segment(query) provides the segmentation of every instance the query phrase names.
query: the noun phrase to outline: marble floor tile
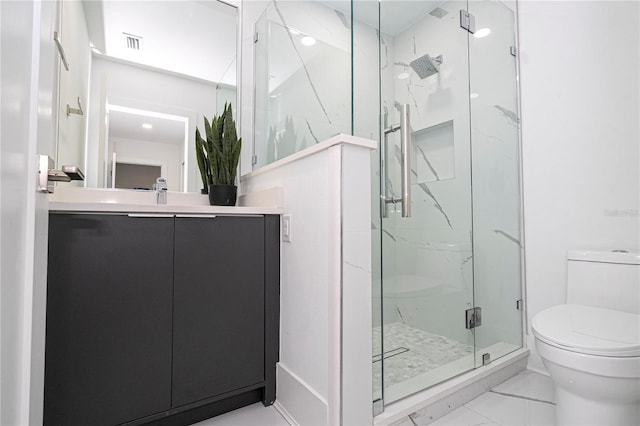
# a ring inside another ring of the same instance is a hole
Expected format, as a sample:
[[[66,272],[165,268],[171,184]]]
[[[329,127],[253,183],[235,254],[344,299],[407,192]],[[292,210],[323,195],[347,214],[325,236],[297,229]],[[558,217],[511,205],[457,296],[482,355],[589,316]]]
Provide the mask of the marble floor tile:
[[[395,423],[391,426],[423,426],[427,425],[448,426],[492,425],[513,426],[535,426],[554,425],[555,409],[553,384],[548,376],[525,370],[501,384],[489,390],[478,397],[440,418],[433,420],[434,410],[428,407],[417,411]]]
[[[494,393],[489,391],[463,406],[487,418],[500,425],[517,426],[553,426],[555,423],[554,419],[555,415],[555,405],[547,403],[533,401],[522,397],[506,396]]]
[[[495,393],[509,394],[527,397],[538,400],[551,402],[555,402],[555,393],[551,377],[528,370],[526,370],[492,389]]]
[[[195,424],[197,426],[289,426],[289,424],[279,413],[273,406],[265,407],[260,403],[256,403],[224,414],[218,416]]]
[[[390,424],[389,426],[415,426],[415,422],[408,416],[406,416],[399,420]]]
[[[463,406],[448,414],[430,423],[424,423],[424,419],[417,417],[413,417],[415,424],[419,426],[427,425],[428,424],[434,426],[468,426],[491,425],[498,425],[496,423],[478,413]]]

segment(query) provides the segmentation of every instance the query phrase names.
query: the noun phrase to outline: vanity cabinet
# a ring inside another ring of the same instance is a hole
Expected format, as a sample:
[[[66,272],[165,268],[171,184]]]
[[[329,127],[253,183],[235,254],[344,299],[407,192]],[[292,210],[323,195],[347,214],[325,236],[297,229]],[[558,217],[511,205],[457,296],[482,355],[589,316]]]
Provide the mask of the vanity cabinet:
[[[177,218],[175,222],[173,376],[173,403],[177,406],[223,393],[232,390],[259,383],[264,380],[264,316],[265,308],[264,281],[264,217],[218,217],[213,220],[205,218]]]
[[[268,405],[275,401],[275,366],[278,356],[279,286],[279,215],[239,216],[51,213],[50,217],[45,376],[44,420],[46,425],[189,424],[258,401]]]

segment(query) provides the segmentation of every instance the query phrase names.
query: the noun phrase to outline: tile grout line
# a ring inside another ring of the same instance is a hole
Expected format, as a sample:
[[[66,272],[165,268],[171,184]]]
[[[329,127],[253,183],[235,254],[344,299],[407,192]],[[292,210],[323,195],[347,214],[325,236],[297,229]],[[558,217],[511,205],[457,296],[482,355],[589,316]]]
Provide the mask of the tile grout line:
[[[553,405],[555,406],[556,404],[555,402],[544,400],[534,398],[520,395],[505,393],[497,391],[490,389],[488,392],[494,393],[500,395],[508,397],[518,398],[527,400],[537,402]]]
[[[465,404],[461,406],[456,409],[459,409],[463,407],[475,414],[483,418],[492,423],[497,425],[500,424],[498,421],[491,418],[486,415],[485,415],[470,407],[466,404]]]
[[[407,416],[411,422],[414,426],[418,426],[418,425],[414,419],[413,420],[412,414],[416,414],[414,413],[412,413]]]

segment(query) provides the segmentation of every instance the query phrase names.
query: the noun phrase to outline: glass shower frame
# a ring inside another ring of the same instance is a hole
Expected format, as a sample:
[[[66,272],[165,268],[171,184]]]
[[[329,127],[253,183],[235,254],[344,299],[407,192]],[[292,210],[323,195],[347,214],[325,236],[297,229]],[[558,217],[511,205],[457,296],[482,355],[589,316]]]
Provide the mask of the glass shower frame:
[[[522,347],[521,261],[522,257],[519,132],[515,22],[515,1],[508,7],[502,2],[489,0],[480,2],[458,1],[438,2],[438,9],[449,7],[450,28],[447,39],[456,38],[458,51],[449,49],[443,56],[439,72],[452,79],[451,64],[457,64],[457,101],[446,118],[446,109],[432,103],[431,120],[414,117],[421,99],[411,99],[411,88],[407,93],[411,112],[411,171],[414,218],[403,218],[398,203],[379,203],[380,198],[394,199],[400,191],[383,184],[385,169],[400,188],[400,161],[386,165],[379,154],[396,135],[389,131],[401,121],[394,104],[398,99],[386,99],[384,81],[392,78],[399,87],[397,78],[401,71],[407,73],[414,86],[443,84],[436,75],[420,79],[410,63],[428,52],[430,60],[436,59],[444,51],[435,46],[416,51],[416,40],[404,50],[408,60],[388,60],[389,50],[402,50],[385,39],[385,16],[398,16],[385,10],[385,1],[378,2],[379,72],[380,120],[378,138],[380,149],[372,160],[373,180],[372,230],[373,264],[374,411],[379,412],[382,406],[479,367]],[[423,341],[444,339],[444,347],[455,354],[444,360],[435,360],[434,368],[425,368],[407,354],[422,351],[438,352],[428,346],[408,350],[402,343],[406,336]],[[363,55],[353,49],[354,135],[368,137],[359,108],[366,109],[373,96],[370,92],[359,102],[359,82],[363,78],[357,67]],[[476,30],[488,24],[493,28],[493,38],[477,38],[459,27],[458,12],[462,9],[477,17]],[[355,1],[353,5],[352,26],[354,45],[363,44],[364,35],[358,33],[359,10],[370,8],[364,15],[371,15],[372,4]],[[465,329],[465,311],[480,307],[482,325]],[[451,211],[452,199],[462,200],[466,208]],[[389,250],[390,240],[397,246],[413,246],[416,250]],[[409,374],[397,365],[404,356],[411,366]],[[420,203],[432,202],[436,209],[420,211]],[[432,252],[421,265],[417,251]],[[397,155],[399,141],[391,141],[391,155]],[[419,309],[429,312],[432,319],[420,318]],[[434,90],[429,101],[437,100],[438,90]],[[467,190],[456,184],[455,180],[466,183]],[[417,221],[426,221],[421,231]],[[384,219],[385,207],[390,211]],[[436,148],[427,154],[430,145]]]

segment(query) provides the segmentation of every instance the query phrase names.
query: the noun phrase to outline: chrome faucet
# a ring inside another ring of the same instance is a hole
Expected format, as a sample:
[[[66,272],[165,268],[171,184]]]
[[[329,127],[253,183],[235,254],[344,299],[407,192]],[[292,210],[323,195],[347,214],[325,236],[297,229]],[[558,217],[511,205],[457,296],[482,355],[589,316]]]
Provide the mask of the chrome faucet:
[[[155,191],[156,195],[157,204],[167,204],[167,185],[166,178],[158,177],[154,186]]]

